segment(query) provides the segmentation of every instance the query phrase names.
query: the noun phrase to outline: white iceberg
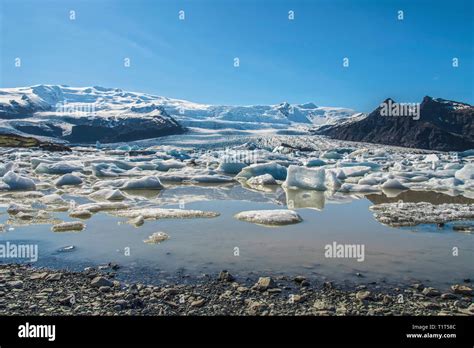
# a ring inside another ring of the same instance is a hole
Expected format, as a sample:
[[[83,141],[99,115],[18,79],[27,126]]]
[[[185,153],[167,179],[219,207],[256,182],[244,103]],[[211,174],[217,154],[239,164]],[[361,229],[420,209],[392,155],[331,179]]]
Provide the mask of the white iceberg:
[[[270,163],[254,164],[249,166],[242,169],[240,173],[236,176],[248,179],[252,177],[261,175],[268,174],[272,175],[274,179],[279,180],[285,180],[287,175],[287,168],[275,162],[268,162]]]
[[[247,180],[247,184],[252,186],[269,185],[276,185],[277,183],[273,176],[269,174],[266,174],[254,177],[253,177]]]
[[[384,182],[381,186],[382,189],[391,190],[407,190],[408,188],[408,187],[402,184],[399,180],[395,179],[388,179],[388,180]]]
[[[143,241],[146,243],[153,244],[157,244],[169,239],[169,235],[164,232],[163,232],[159,231],[161,232],[156,232],[151,235],[145,240]]]
[[[92,213],[94,213],[102,211],[109,211],[125,209],[129,207],[129,205],[125,203],[121,202],[102,202],[98,203],[88,203],[80,205],[75,208],[78,210],[87,210],[91,212]]]
[[[290,188],[309,189],[322,191],[326,190],[325,182],[326,178],[326,172],[324,168],[311,168],[300,166],[290,165],[288,168],[287,177],[284,186]]]
[[[259,210],[247,211],[241,212],[235,215],[236,219],[263,225],[276,225],[274,226],[293,224],[301,222],[302,218],[295,211],[291,210],[275,209],[277,210]]]
[[[71,174],[65,174],[59,178],[55,181],[55,185],[58,186],[74,186],[81,185],[83,182],[83,180],[78,176]]]
[[[155,208],[137,208],[139,209],[122,210],[116,211],[112,214],[120,217],[135,218],[141,216],[145,219],[161,219],[184,218],[211,218],[216,217],[220,215],[219,213],[215,212],[196,210],[175,209]]]
[[[60,162],[59,163],[55,163],[51,164],[41,163],[37,166],[35,170],[38,173],[55,175],[53,174],[63,175],[61,174],[66,174],[74,172],[82,172],[84,168],[83,167],[82,165],[76,163]]]
[[[99,190],[89,194],[89,197],[94,200],[102,200],[119,201],[124,200],[127,198],[120,190],[116,189],[109,189],[106,188]]]
[[[139,190],[143,189],[154,190],[160,190],[164,188],[159,178],[154,176],[146,176],[138,179],[134,179],[126,180],[124,183],[120,188],[124,190]]]
[[[217,169],[219,171],[221,171],[228,174],[238,174],[243,168],[247,167],[247,164],[240,162],[232,162],[222,161]]]
[[[349,192],[368,193],[377,192],[380,190],[379,189],[373,186],[369,185],[353,184],[349,183],[344,183],[341,187],[339,191],[344,192]]]
[[[456,171],[454,176],[458,179],[464,181],[470,180],[474,180],[474,163],[466,163],[462,169]]]
[[[3,177],[2,179],[4,183],[8,186],[10,190],[36,190],[36,184],[31,178],[24,176],[19,175],[12,171],[8,171]]]

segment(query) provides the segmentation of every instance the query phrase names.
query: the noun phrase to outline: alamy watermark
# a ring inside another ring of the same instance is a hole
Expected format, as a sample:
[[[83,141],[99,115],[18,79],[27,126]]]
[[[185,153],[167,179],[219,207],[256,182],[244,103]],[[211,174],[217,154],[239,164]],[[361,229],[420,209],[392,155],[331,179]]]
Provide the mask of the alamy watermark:
[[[69,114],[73,116],[90,115],[94,115],[95,113],[95,105],[92,103],[82,103],[78,104],[63,102],[59,102],[55,104],[55,111],[59,113],[65,114]]]
[[[380,115],[386,117],[412,117],[413,120],[420,120],[420,103],[397,103],[392,101],[391,99],[386,102],[380,104]]]
[[[8,258],[17,259],[24,259],[30,262],[36,262],[38,259],[38,244],[21,244],[11,243],[7,241],[6,243],[0,243],[0,259],[10,259]]]
[[[340,244],[334,241],[332,244],[327,244],[325,247],[325,258],[353,258],[362,263],[365,259],[365,244]]]
[[[258,162],[258,155],[256,151],[248,150],[237,150],[229,148],[226,148],[223,154],[222,158],[222,162],[225,163],[239,163],[254,164]]]

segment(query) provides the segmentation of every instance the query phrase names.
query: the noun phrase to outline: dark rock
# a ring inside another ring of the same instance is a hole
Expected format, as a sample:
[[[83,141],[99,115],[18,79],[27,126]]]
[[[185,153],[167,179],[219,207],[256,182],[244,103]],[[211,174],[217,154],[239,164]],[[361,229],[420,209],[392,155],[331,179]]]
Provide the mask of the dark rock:
[[[103,287],[112,287],[113,285],[113,283],[109,280],[103,277],[99,276],[97,276],[91,281],[91,285],[98,288]]]
[[[219,280],[223,281],[230,282],[234,281],[236,279],[226,270],[224,270],[220,272],[219,276]]]
[[[402,116],[381,116],[382,107],[378,107],[365,118],[352,122],[321,127],[317,132],[336,139],[352,141],[376,143],[414,148],[444,151],[462,151],[474,148],[474,107],[468,104],[432,98],[427,96],[423,100],[420,106],[420,119],[416,120],[412,117]],[[393,102],[390,98],[383,103]]]
[[[254,289],[260,291],[265,291],[271,288],[275,288],[275,284],[272,278],[270,277],[260,277],[258,281],[254,286]]]

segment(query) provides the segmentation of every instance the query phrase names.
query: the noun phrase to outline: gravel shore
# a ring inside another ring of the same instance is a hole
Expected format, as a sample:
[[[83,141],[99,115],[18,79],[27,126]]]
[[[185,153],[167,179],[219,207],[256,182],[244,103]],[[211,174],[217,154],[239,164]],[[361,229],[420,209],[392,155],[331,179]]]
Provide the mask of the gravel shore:
[[[1,264],[0,269],[0,315],[290,315],[315,315],[319,316],[342,315],[474,315],[473,292],[469,279],[463,284],[452,285],[450,292],[443,293],[431,287],[425,287],[421,284],[411,284],[404,288],[382,288],[372,284],[360,285],[351,289],[340,289],[331,282],[319,283],[315,280],[298,277],[284,277],[272,278],[263,276],[255,280],[252,284],[234,279],[232,275],[226,271],[193,284],[178,284],[158,286],[135,283],[131,284],[124,283],[114,278],[114,272],[106,272],[91,268],[80,272],[74,272],[32,268],[28,266],[12,264]]]

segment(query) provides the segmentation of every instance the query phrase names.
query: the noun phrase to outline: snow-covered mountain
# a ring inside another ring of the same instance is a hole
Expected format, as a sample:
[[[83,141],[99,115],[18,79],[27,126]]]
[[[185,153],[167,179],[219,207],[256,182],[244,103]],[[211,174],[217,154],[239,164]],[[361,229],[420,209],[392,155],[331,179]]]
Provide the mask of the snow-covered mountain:
[[[136,140],[183,132],[185,127],[209,129],[288,129],[296,125],[317,126],[332,124],[353,116],[356,111],[345,108],[317,106],[313,103],[299,104],[284,103],[273,105],[229,106],[202,104],[143,93],[129,92],[117,88],[89,87],[72,87],[61,85],[37,85],[29,87],[11,88],[0,89],[0,131],[63,139],[73,142],[112,142]]]

